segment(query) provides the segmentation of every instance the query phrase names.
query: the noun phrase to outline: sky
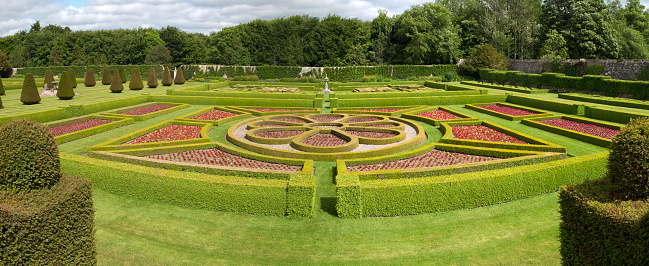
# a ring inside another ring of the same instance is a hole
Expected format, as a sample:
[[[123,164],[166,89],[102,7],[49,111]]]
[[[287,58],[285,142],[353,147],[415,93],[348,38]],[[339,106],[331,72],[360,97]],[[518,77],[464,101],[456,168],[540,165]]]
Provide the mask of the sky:
[[[14,34],[22,30],[29,30],[32,24],[39,20],[42,27],[52,24],[70,28],[74,31],[107,29],[162,28],[168,26],[173,26],[187,32],[207,34],[218,31],[225,27],[235,26],[256,19],[270,20],[275,18],[306,14],[315,17],[324,17],[331,13],[346,18],[356,18],[366,21],[374,19],[380,9],[388,10],[388,15],[400,14],[411,6],[435,0],[41,0],[2,0],[3,4],[0,9],[0,37]],[[641,0],[642,4],[649,8],[649,0]]]

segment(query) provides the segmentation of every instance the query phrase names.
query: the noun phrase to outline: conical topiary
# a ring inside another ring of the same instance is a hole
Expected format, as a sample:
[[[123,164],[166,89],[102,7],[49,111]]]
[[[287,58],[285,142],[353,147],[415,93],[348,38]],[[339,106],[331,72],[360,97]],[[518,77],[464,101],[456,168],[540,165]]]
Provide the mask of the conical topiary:
[[[12,121],[0,127],[0,178],[0,190],[17,192],[37,189],[48,188],[57,183],[61,176],[59,154],[58,147],[54,138],[47,127],[34,121],[25,119],[21,119]]]
[[[90,68],[86,70],[86,74],[84,84],[87,87],[92,87],[96,85],[96,81],[94,73],[94,69]]]
[[[150,71],[148,78],[147,86],[150,88],[156,88],[158,85],[157,77],[156,73],[155,68],[151,68]]]
[[[178,67],[176,71],[176,74],[174,80],[174,84],[180,85],[185,83],[185,80],[182,69],[181,67]]]
[[[163,75],[162,80],[161,82],[163,86],[170,86],[174,83],[173,82],[171,78],[170,71],[169,69],[165,67],[165,68],[163,71]]]
[[[53,87],[53,86],[52,82],[55,81],[52,71],[48,69],[49,70],[46,70],[43,87],[47,86],[48,88],[52,89]]]
[[[4,108],[1,97],[0,98],[0,109],[3,109]]]
[[[70,81],[72,88],[77,88],[78,85],[76,79],[76,74],[74,70],[75,69],[69,69],[68,72],[68,77]]]
[[[72,85],[71,79],[70,76],[73,75],[69,72],[65,72],[64,70],[61,75],[60,81],[58,88],[56,96],[61,100],[67,100],[72,99],[75,95]]]
[[[108,68],[104,68],[102,72],[102,84],[105,85],[110,85],[112,80],[110,75],[109,70]]]
[[[111,84],[110,89],[113,93],[121,93],[124,89],[119,73],[119,70],[115,69],[112,80]]]
[[[2,82],[2,78],[0,78],[0,95],[5,95],[5,90]]]
[[[129,84],[129,88],[132,90],[140,90],[144,87],[140,73],[138,68],[134,68],[131,75],[131,79]]]
[[[119,68],[119,72],[121,81],[122,83],[126,83],[127,79],[125,72],[126,71],[122,68]]]
[[[34,78],[32,73],[27,73],[24,78],[22,91],[20,100],[25,104],[30,105],[39,103],[41,100],[40,96],[38,92]]]

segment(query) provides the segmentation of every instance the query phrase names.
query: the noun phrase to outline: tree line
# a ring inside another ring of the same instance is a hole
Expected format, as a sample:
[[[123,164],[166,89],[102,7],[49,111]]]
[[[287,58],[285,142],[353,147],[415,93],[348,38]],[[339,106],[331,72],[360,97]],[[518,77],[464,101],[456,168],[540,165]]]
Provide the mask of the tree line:
[[[321,18],[303,15],[267,20],[255,20],[208,34],[188,33],[170,25],[161,29],[147,28],[87,31],[73,31],[68,27],[50,25],[43,27],[37,21],[31,28],[0,39],[0,50],[6,52],[12,67],[88,65],[190,64],[205,63],[227,65],[325,66],[370,65],[422,65],[455,63],[481,44],[490,44],[499,52],[511,59],[556,58],[649,59],[649,14],[638,0],[630,0],[624,5],[618,0],[606,3],[602,0],[439,0],[433,3],[412,6],[401,14],[391,15],[384,10],[379,11],[375,19],[368,21],[331,15]]]

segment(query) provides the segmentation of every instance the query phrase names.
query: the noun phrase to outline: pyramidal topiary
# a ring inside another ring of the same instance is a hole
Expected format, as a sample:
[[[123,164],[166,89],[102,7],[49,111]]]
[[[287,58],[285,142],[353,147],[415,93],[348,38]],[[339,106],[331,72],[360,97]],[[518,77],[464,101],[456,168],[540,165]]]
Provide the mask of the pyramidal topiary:
[[[25,119],[21,119],[12,121],[0,127],[0,178],[0,190],[17,192],[36,189],[48,188],[57,183],[61,176],[60,169],[60,163],[58,147],[54,138],[47,127],[34,121]]]
[[[73,75],[69,72],[65,72],[64,70],[61,75],[60,81],[56,95],[59,99],[64,100],[68,100],[72,99],[75,95],[72,85],[71,79],[70,76]]]
[[[35,104],[39,103],[41,100],[40,96],[38,92],[34,78],[32,73],[26,73],[24,78],[22,91],[21,92],[21,97],[20,99],[23,103],[28,105]]]
[[[48,69],[47,71],[46,69],[45,75],[43,87],[47,86],[48,88],[52,89],[53,87],[53,86],[52,82],[55,81],[52,71]]]
[[[165,68],[163,71],[163,75],[162,80],[161,82],[163,86],[170,86],[174,83],[173,82],[171,78],[170,71],[169,69],[165,67]]]
[[[185,80],[182,69],[181,67],[178,67],[176,71],[176,74],[174,80],[174,84],[180,85],[185,83],[186,80]]]
[[[156,73],[155,68],[151,68],[150,71],[148,78],[147,86],[150,88],[156,88],[158,85],[157,77]]]
[[[0,98],[0,109],[3,109],[4,108],[1,97]]]
[[[127,82],[127,78],[125,72],[126,71],[122,68],[119,68],[119,72],[121,81],[122,83],[126,83]]]
[[[144,87],[142,79],[138,68],[134,68],[131,75],[131,79],[129,84],[129,88],[132,90],[142,90]]]
[[[68,77],[70,81],[71,87],[73,88],[77,88],[78,85],[76,79],[76,74],[74,70],[75,69],[69,69],[68,72]]]
[[[2,82],[2,78],[0,78],[0,95],[5,95],[5,91],[4,86]]]
[[[96,85],[96,81],[94,73],[94,69],[90,68],[86,70],[86,72],[84,84],[87,87],[92,87]]]
[[[110,73],[108,68],[104,68],[102,72],[102,84],[105,85],[110,85],[112,80]]]
[[[115,69],[112,80],[111,84],[110,89],[113,93],[120,93],[122,92],[124,88],[120,77],[119,70]]]

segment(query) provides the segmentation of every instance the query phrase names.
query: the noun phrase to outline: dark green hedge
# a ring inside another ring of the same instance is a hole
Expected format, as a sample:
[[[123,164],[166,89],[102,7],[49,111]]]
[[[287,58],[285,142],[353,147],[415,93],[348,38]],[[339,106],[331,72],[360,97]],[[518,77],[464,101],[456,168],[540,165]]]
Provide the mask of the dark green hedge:
[[[562,187],[559,194],[560,212],[561,216],[560,233],[562,265],[649,265],[649,204],[648,200],[638,201],[628,201],[616,202],[610,199],[607,195],[606,187],[610,185],[604,178],[587,182],[583,184]]]
[[[480,91],[473,90],[465,91],[437,91],[431,90],[433,91],[399,92],[386,92],[374,93],[370,92],[366,93],[337,93],[335,96],[339,99],[354,99],[387,98],[410,97],[425,97],[448,96],[473,95],[480,95]]]
[[[7,191],[0,191],[0,247],[0,264],[7,265],[93,265],[97,264],[94,231],[94,214],[91,183],[88,179],[63,175],[59,182],[49,189],[37,190],[15,194]]]
[[[152,95],[148,96],[149,101],[185,103],[199,105],[212,105],[235,106],[249,106],[272,107],[300,107],[313,108],[315,99],[314,100],[294,99],[289,99],[257,98],[220,97],[185,96],[167,95]]]
[[[507,102],[514,104],[520,105],[552,111],[559,112],[567,114],[572,114],[583,115],[585,112],[585,106],[581,104],[577,104],[565,103],[554,101],[522,96],[518,95],[509,95],[507,98]]]
[[[524,87],[518,87],[507,85],[495,85],[483,83],[475,81],[462,81],[461,84],[480,87],[495,89],[504,90],[508,91],[524,93],[528,94],[547,93],[551,90],[548,89],[539,89]]]
[[[632,118],[645,117],[649,117],[649,115],[638,113],[627,112],[616,110],[607,109],[593,106],[585,106],[585,116],[589,118],[624,124],[627,124]]]
[[[559,98],[585,102],[597,103],[601,104],[641,109],[649,110],[649,102],[641,100],[632,99],[624,98],[610,97],[597,95],[593,95],[577,93],[562,93],[558,94]]]
[[[95,70],[96,75],[101,75],[101,70],[108,68],[110,72],[108,73],[113,73],[114,70],[125,69],[131,70],[134,68],[138,68],[140,71],[140,73],[149,73],[150,68],[155,68],[158,73],[158,76],[161,76],[162,66],[160,65],[116,65],[110,66],[96,65],[91,66],[61,66],[39,67],[27,67],[18,69],[17,74],[33,73],[36,76],[44,76],[47,69],[52,70],[54,75],[60,75],[64,71],[68,71],[69,69],[73,69],[77,78],[85,78],[86,69],[93,68],[91,69]],[[130,74],[129,77],[130,80]]]
[[[498,94],[500,95],[457,95],[449,96],[427,97],[409,97],[387,98],[375,98],[371,100],[361,99],[338,99],[336,98],[330,99],[331,103],[331,107],[372,107],[395,106],[422,105],[454,105],[474,103],[480,103],[503,102],[507,99],[507,95]]]

